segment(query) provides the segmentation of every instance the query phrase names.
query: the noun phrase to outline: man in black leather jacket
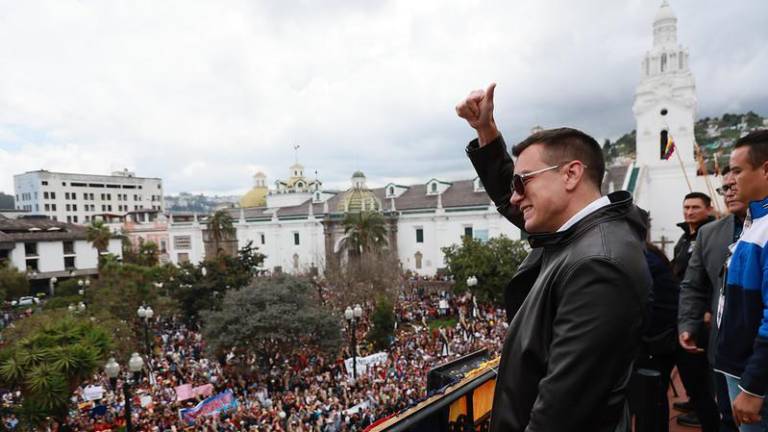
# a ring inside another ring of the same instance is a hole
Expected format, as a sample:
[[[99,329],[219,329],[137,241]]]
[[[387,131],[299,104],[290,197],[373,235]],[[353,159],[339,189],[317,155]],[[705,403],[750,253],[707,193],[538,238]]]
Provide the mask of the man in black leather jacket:
[[[635,354],[639,346],[645,305],[651,281],[644,255],[645,228],[628,192],[617,192],[603,198],[599,194],[605,166],[599,145],[589,136],[575,129],[563,128],[536,133],[515,147],[516,164],[511,159],[493,118],[493,93],[495,87],[494,83],[486,90],[474,91],[455,108],[478,133],[478,139],[471,142],[467,152],[486,190],[504,216],[531,234],[528,240],[534,249],[518,270],[510,285],[511,290],[528,293],[521,305],[508,305],[508,311],[514,312],[502,351],[491,417],[491,431],[613,431],[627,427],[625,396]]]

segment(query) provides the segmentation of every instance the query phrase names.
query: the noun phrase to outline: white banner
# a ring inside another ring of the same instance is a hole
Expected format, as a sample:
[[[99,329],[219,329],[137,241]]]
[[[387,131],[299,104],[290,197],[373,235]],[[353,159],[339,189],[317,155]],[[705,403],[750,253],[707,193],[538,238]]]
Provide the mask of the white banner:
[[[86,387],[83,391],[83,399],[86,401],[98,400],[103,397],[104,389],[102,386],[95,386],[91,385]]]
[[[369,366],[385,363],[387,360],[387,352],[380,352],[364,357],[357,357],[356,365],[357,375],[363,375],[367,373]],[[347,372],[350,379],[353,379],[353,358],[349,358],[344,361]]]

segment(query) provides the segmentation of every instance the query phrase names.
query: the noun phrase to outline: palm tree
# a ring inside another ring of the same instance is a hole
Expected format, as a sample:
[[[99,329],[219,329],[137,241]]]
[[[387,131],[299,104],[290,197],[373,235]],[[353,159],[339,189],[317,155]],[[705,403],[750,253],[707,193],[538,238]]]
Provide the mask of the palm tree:
[[[73,390],[84,380],[88,378],[98,369],[101,362],[113,346],[109,334],[102,328],[88,320],[68,317],[47,323],[15,342],[0,355],[0,383],[3,387],[22,391],[22,408],[20,412],[25,421],[34,424],[49,416],[62,420],[66,418],[69,400]]]
[[[356,212],[347,214],[343,223],[345,236],[342,242],[342,248],[346,249],[351,255],[360,256],[370,253],[378,253],[385,249],[388,245],[386,223],[382,215],[377,212]]]
[[[217,256],[221,251],[220,244],[225,239],[229,240],[236,234],[236,230],[233,224],[233,220],[229,213],[224,210],[219,210],[207,221],[207,230],[209,234],[208,240],[212,242],[215,253]]]
[[[100,254],[108,250],[109,242],[112,236],[112,234],[106,224],[101,220],[94,220],[87,228],[86,236],[88,241],[97,249]]]

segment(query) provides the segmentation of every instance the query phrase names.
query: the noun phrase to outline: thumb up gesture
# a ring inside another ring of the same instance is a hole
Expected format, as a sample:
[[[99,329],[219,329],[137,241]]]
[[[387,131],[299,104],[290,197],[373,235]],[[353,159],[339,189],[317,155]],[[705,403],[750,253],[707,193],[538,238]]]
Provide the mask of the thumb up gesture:
[[[481,89],[472,91],[469,95],[456,106],[456,111],[458,116],[465,119],[471,127],[477,131],[479,140],[479,145],[482,146],[496,138],[499,134],[493,116],[495,83],[491,83],[485,91]]]

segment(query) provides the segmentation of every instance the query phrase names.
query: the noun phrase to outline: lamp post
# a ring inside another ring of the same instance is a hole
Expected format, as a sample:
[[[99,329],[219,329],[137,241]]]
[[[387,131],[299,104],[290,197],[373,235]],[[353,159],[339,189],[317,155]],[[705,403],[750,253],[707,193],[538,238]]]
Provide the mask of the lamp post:
[[[78,292],[80,296],[84,296],[85,295],[85,291],[90,285],[90,279],[79,279],[77,283],[80,288]]]
[[[466,282],[468,287],[469,287],[472,295],[472,307],[470,315],[472,319],[476,318],[477,312],[475,295],[473,291],[473,288],[478,285],[478,280],[476,276],[472,275],[472,276],[468,277]]]
[[[351,346],[353,358],[353,380],[357,381],[357,367],[356,363],[357,353],[356,327],[359,320],[362,316],[362,307],[358,304],[353,307],[348,306],[344,312],[344,316],[348,323],[351,333]]]
[[[138,308],[137,313],[138,316],[144,324],[145,342],[146,354],[149,359],[151,354],[150,349],[149,332],[148,328],[149,320],[154,316],[154,312],[150,306],[146,305],[143,305]]]
[[[68,307],[68,311],[72,313],[81,313],[85,311],[86,309],[86,304],[82,301],[77,304],[78,305],[72,304],[71,303]]]
[[[131,404],[131,387],[137,384],[139,380],[139,375],[144,366],[144,361],[138,353],[134,352],[128,362],[128,372],[124,377],[123,386],[125,409],[126,432],[133,432],[131,413],[132,409]],[[104,367],[105,372],[109,379],[113,390],[117,391],[117,380],[121,370],[120,366],[116,361],[114,357],[110,357]]]
[[[51,297],[53,297],[55,292],[55,285],[58,281],[57,276],[56,278],[55,276],[51,278],[49,282],[49,292]]]

